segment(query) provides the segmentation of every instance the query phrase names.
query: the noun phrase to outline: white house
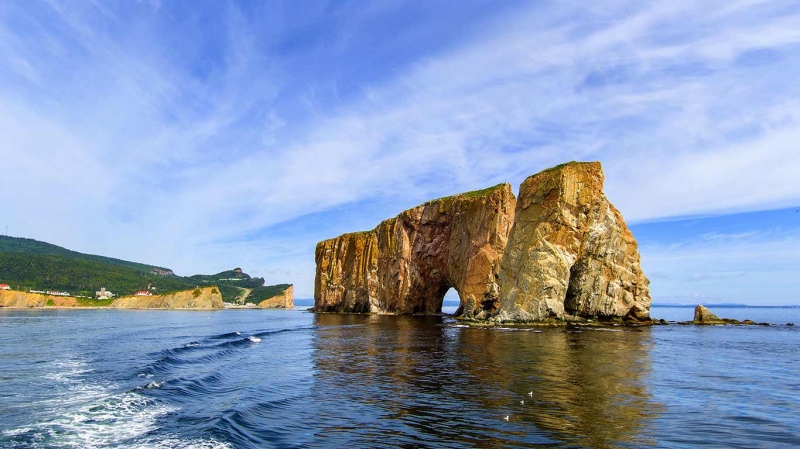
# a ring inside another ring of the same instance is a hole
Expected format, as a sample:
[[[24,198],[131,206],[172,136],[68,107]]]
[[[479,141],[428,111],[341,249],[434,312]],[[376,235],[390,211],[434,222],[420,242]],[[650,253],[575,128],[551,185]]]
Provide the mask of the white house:
[[[105,287],[101,287],[100,291],[96,291],[96,298],[99,299],[109,299],[114,297],[115,295],[111,292],[106,290]]]

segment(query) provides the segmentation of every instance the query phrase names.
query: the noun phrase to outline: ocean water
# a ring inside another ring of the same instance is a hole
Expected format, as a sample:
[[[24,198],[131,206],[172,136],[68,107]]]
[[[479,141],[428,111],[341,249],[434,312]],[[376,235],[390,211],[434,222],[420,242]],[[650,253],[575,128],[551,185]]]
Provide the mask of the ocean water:
[[[100,310],[0,310],[0,448],[83,448],[442,447],[606,447],[799,447],[800,438],[800,326],[660,326],[649,328],[557,329],[467,329],[448,317],[316,315],[300,310],[235,310],[212,312]],[[718,315],[777,323],[800,322],[799,309],[758,309],[758,319],[746,310],[719,309]],[[692,309],[653,309],[653,316],[676,320],[691,320]]]

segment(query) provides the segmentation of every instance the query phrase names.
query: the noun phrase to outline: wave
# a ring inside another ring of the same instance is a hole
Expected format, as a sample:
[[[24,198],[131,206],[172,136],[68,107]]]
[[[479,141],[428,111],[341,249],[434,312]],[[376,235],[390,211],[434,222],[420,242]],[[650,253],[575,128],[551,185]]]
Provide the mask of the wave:
[[[128,446],[133,449],[233,449],[232,445],[212,439],[198,439],[182,440],[179,438],[168,437],[160,440],[148,440]]]
[[[233,338],[237,337],[241,335],[241,332],[229,332],[222,334],[218,335],[209,337],[209,339],[215,340],[218,339],[226,339]]]
[[[89,380],[85,374],[92,371],[85,368],[86,362],[82,360],[69,360],[54,363],[55,371],[45,375],[47,379],[55,380],[63,388],[58,396],[38,404],[43,408],[53,410],[52,417],[45,421],[3,432],[4,435],[10,437],[13,444],[25,447],[31,442],[37,442],[37,447],[79,447],[84,448],[126,446],[129,442],[156,429],[157,418],[178,410],[134,391],[116,392],[117,386],[110,382],[94,379]]]

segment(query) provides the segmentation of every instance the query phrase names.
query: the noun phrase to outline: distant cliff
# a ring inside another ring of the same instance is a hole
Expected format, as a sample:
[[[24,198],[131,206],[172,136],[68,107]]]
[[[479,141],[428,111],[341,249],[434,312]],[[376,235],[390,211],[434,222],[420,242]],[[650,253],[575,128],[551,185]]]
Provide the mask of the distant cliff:
[[[113,308],[138,309],[221,309],[223,305],[222,296],[217,287],[213,286],[181,291],[163,295],[141,296],[125,296],[114,300],[108,307]]]
[[[316,249],[315,312],[436,313],[441,311],[443,296],[452,286],[459,294],[460,306],[456,314],[463,319],[499,323],[565,322],[592,319],[649,322],[649,282],[641,270],[637,244],[620,214],[608,201],[603,193],[604,176],[599,162],[579,163],[573,162],[552,168],[527,178],[520,187],[520,199],[515,199],[508,184],[428,202],[381,223],[372,231],[348,234],[318,243]]]
[[[0,236],[0,283],[9,284],[21,291],[36,290],[46,291],[51,290],[67,292],[76,296],[91,296],[101,287],[116,293],[131,293],[145,289],[155,292],[171,292],[202,287],[217,286],[225,301],[232,302],[246,289],[269,289],[262,277],[251,277],[239,267],[209,275],[177,276],[171,269],[101,256],[76,252],[48,243],[25,238]]]
[[[100,307],[132,309],[199,309],[210,310],[222,308],[222,297],[217,287],[204,287],[161,295],[143,296],[127,296],[118,298]],[[0,290],[0,307],[19,308],[54,307],[97,307],[99,302],[80,298],[56,296],[8,290]]]
[[[70,307],[79,307],[77,299],[72,297],[65,297],[9,290],[0,290],[0,307],[19,308],[27,308],[51,306]]]
[[[283,308],[290,309],[294,307],[293,296],[293,285],[289,285],[284,291],[261,301],[257,304],[259,307],[266,308]]]

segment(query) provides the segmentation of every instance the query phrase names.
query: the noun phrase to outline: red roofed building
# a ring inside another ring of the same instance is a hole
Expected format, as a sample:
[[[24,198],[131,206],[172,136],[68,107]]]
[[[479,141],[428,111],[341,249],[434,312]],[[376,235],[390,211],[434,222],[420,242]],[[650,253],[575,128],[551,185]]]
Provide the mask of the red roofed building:
[[[135,293],[135,296],[152,296],[152,293],[146,290],[140,290]]]
[[[7,284],[0,284],[0,290],[10,290],[10,286]]]

